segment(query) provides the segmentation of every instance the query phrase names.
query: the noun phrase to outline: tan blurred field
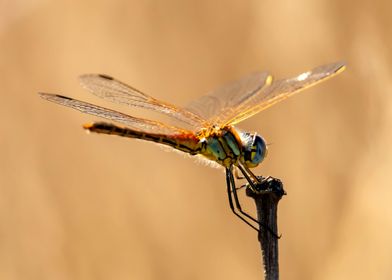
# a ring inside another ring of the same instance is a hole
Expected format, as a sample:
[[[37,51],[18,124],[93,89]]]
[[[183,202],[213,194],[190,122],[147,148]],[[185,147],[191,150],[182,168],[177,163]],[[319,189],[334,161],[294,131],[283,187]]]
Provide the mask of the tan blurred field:
[[[190,159],[166,152],[153,144],[114,137],[85,133],[80,125],[98,119],[46,102],[38,97],[37,91],[59,93],[131,113],[127,108],[107,104],[81,89],[76,79],[79,74],[100,72],[112,75],[160,99],[182,105],[226,82],[258,70],[267,70],[279,78],[295,75],[324,63],[345,60],[349,66],[344,73],[257,115],[241,124],[240,128],[261,133],[271,144],[268,157],[255,173],[274,176],[283,180],[288,195],[281,201],[279,212],[281,279],[392,279],[392,206],[392,147],[392,5],[390,1],[294,1],[100,1],[0,1],[0,126],[0,279],[261,279],[260,251],[255,232],[243,224],[231,214],[226,198],[224,172],[196,164]],[[242,197],[245,207],[253,213],[254,207],[250,199]]]

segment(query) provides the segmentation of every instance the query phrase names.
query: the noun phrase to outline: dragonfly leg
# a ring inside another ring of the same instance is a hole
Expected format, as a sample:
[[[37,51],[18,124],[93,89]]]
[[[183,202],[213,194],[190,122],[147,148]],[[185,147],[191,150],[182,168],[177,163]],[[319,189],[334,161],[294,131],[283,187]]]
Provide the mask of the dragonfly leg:
[[[226,171],[227,190],[229,201],[230,207],[234,214],[237,216],[247,224],[256,230],[259,231],[258,229],[247,220],[246,221],[245,217],[258,224],[260,223],[254,218],[242,210],[238,197],[234,179],[232,172],[232,168],[227,168]],[[233,196],[234,198],[234,203],[233,204]],[[240,212],[243,216],[239,215]],[[234,209],[234,204],[235,203],[235,207]]]
[[[232,190],[233,195],[235,204],[238,211],[245,216],[251,220],[257,223],[259,223],[257,219],[254,218],[250,215],[243,211],[239,201],[237,193],[237,189],[235,185],[235,182],[234,177],[231,171],[230,172],[230,178]]]
[[[243,165],[243,167],[246,171],[252,178],[253,180],[259,184],[260,183],[261,183],[260,179],[249,169],[250,168],[245,165]],[[269,175],[268,177],[270,177]]]
[[[242,189],[246,187],[246,185],[243,185],[239,187],[236,187],[236,189],[237,191]]]
[[[245,170],[243,166],[239,164],[238,167],[248,182],[250,187],[252,190],[252,191],[256,192],[257,187],[255,186],[260,183],[260,182],[257,178],[249,169]],[[248,171],[252,174],[250,175],[248,175],[247,171]],[[251,177],[255,177],[256,179],[252,180]]]
[[[256,193],[260,193],[261,191],[260,185],[261,186],[269,181],[269,180],[274,179],[272,176],[262,177],[257,177],[252,173],[250,169],[245,166],[238,165],[238,167],[246,178],[249,184],[250,189],[254,192]],[[250,177],[253,177],[257,179],[257,181],[253,181]],[[243,186],[241,187],[245,187],[247,186]]]
[[[235,168],[233,169],[234,173],[233,171],[235,179],[241,180],[246,179],[245,177],[240,175],[238,171],[239,170]]]
[[[236,192],[235,193],[236,188],[234,186],[233,190],[234,196],[236,200],[236,203],[238,203],[237,207],[240,212],[252,220],[257,222],[259,226],[264,228],[269,232],[275,237],[279,239],[281,237],[275,233],[269,226],[260,221],[255,220],[255,219],[246,213],[241,210]],[[254,181],[252,181],[250,177],[245,171],[241,165],[238,165],[239,168],[248,181],[249,184],[252,190],[253,191],[257,192],[258,187],[256,186]],[[246,168],[246,171],[250,172],[251,176],[253,177],[253,176],[257,179],[256,184],[260,185],[268,180],[268,178],[272,178],[269,176],[265,178],[264,177],[261,181],[248,169],[250,168]],[[232,174],[231,175],[232,184],[234,185],[234,178]]]
[[[245,177],[240,175],[237,168],[234,168],[233,171],[235,179],[240,180],[242,180],[247,179]],[[239,190],[245,188],[245,185],[243,185],[239,187],[236,187],[236,190]]]

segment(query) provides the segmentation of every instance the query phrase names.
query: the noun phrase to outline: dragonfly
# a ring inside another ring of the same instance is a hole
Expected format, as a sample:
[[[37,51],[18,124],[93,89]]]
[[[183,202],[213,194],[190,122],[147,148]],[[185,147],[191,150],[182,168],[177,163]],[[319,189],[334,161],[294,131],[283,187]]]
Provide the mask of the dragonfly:
[[[194,101],[186,107],[181,107],[154,98],[130,86],[107,75],[99,74],[88,74],[80,76],[81,85],[96,96],[105,100],[115,103],[157,112],[166,116],[169,121],[164,122],[137,117],[58,94],[39,93],[43,99],[92,115],[112,121],[119,124],[99,121],[82,126],[88,131],[98,133],[144,140],[164,145],[193,156],[199,156],[224,168],[226,175],[226,182],[228,199],[231,211],[244,222],[259,232],[262,223],[243,210],[239,201],[235,181],[236,175],[239,171],[248,182],[248,186],[252,191],[257,192],[257,186],[262,181],[251,170],[259,165],[267,155],[267,147],[266,142],[262,136],[256,133],[243,132],[234,126],[248,118],[293,95],[330,78],[342,72],[346,67],[344,62],[337,62],[320,66],[290,78],[273,81],[273,77],[267,72],[261,72],[253,73],[233,82],[229,83]]]

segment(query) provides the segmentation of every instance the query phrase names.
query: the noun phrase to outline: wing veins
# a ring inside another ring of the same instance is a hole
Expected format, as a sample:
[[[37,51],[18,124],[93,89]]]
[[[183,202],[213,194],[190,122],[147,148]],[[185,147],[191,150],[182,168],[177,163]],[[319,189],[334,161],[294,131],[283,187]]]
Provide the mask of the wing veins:
[[[261,88],[259,92],[248,99],[235,110],[236,114],[231,114],[231,117],[224,120],[221,119],[217,121],[221,126],[236,124],[250,117],[291,96],[326,80],[344,71],[346,65],[342,62],[338,62],[317,67],[310,71],[303,73],[292,78],[282,79],[271,83],[269,86]]]
[[[47,100],[64,106],[69,107],[84,113],[107,119],[121,123],[125,125],[130,128],[139,130],[146,133],[155,133],[176,134],[189,133],[189,131],[173,126],[168,125],[160,122],[135,117],[102,107],[82,101],[60,95],[44,93],[40,93],[41,97]]]
[[[95,95],[103,99],[119,104],[142,108],[149,110],[154,110],[189,126],[194,129],[200,129],[205,123],[205,119],[196,114],[185,109],[154,98],[124,83],[106,75],[92,74],[88,74],[80,76],[80,81],[83,87]]]

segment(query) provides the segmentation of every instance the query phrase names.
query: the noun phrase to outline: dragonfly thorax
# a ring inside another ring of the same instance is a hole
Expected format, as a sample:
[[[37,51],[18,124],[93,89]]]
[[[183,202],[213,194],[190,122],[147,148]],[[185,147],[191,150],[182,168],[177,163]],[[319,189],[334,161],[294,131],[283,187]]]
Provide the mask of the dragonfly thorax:
[[[201,152],[204,156],[226,167],[230,167],[232,165],[237,165],[239,161],[243,164],[250,168],[256,167],[264,158],[266,154],[266,145],[263,139],[259,136],[255,134],[245,133],[240,133],[231,126],[217,130],[201,140],[202,151]]]

